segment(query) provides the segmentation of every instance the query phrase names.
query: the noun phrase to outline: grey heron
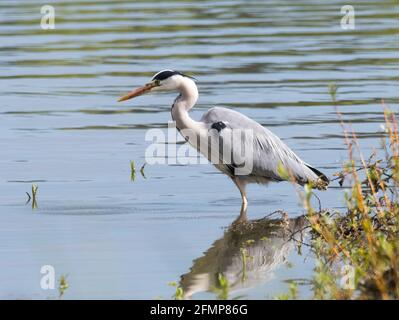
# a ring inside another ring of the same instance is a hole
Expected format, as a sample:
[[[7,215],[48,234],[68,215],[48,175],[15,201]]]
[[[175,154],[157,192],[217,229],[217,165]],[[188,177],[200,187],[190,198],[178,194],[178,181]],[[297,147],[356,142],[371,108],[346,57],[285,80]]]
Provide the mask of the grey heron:
[[[223,236],[214,242],[210,248],[204,252],[202,256],[194,260],[189,272],[181,276],[180,285],[186,299],[190,299],[195,294],[199,292],[211,291],[219,287],[218,274],[223,274],[228,280],[230,293],[257,286],[273,278],[276,270],[286,262],[291,252],[296,246],[298,242],[302,242],[307,233],[308,220],[303,215],[286,221],[279,219],[262,218],[255,220],[249,220],[244,224],[238,224],[232,223],[224,232]],[[243,253],[250,257],[243,267]]]
[[[121,97],[118,101],[124,101],[148,93],[158,91],[174,91],[179,93],[171,108],[171,115],[176,124],[176,127],[187,141],[210,160],[216,155],[211,149],[209,153],[209,145],[202,146],[198,141],[198,137],[210,142],[211,148],[218,149],[216,157],[219,157],[219,161],[212,161],[215,167],[230,177],[239,190],[242,198],[241,216],[246,216],[247,206],[246,184],[251,183],[267,184],[272,181],[280,181],[292,179],[299,184],[303,185],[310,182],[318,189],[325,189],[329,182],[328,178],[321,172],[302,160],[283,142],[277,136],[257,122],[234,110],[220,107],[213,107],[204,113],[200,121],[196,121],[190,117],[189,112],[196,104],[199,94],[194,78],[177,71],[169,70],[162,70],[154,75],[150,81],[142,87],[136,89]],[[229,154],[230,158],[237,159],[244,158],[244,162],[250,158],[251,162],[250,170],[244,174],[239,170],[239,166],[233,161],[224,161],[225,157],[220,149]],[[231,133],[240,130],[250,131],[253,135],[236,135]],[[241,144],[250,147],[251,152],[243,153]],[[226,138],[233,136],[237,139]],[[288,172],[289,176],[282,173]]]

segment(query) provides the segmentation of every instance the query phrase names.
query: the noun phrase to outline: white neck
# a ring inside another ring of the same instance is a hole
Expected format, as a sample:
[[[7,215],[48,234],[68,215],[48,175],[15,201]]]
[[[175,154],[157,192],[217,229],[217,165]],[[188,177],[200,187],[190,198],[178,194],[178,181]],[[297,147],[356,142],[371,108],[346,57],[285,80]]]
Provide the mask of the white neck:
[[[180,94],[176,99],[172,107],[171,114],[172,112],[172,117],[176,122],[176,126],[179,130],[188,129],[192,129],[194,130],[199,129],[199,123],[195,121],[189,116],[188,112],[195,104],[198,98],[198,90],[196,85],[194,81],[186,77],[181,77],[181,81],[178,90]]]

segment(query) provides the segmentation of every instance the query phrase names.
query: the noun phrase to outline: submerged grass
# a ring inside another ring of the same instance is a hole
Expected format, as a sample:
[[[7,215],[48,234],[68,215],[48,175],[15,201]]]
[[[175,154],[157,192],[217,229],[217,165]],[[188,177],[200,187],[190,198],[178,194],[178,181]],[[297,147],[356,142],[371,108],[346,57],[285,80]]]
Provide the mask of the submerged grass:
[[[136,179],[136,168],[135,161],[131,160],[133,161],[130,161],[130,179],[133,183]],[[144,163],[140,168],[139,172],[144,179],[148,179],[147,178],[144,171],[147,163]]]
[[[173,296],[173,299],[178,300],[184,300],[184,292],[183,288],[179,286],[176,282],[169,282],[168,285],[172,287],[175,287],[175,292]]]
[[[133,183],[135,181],[136,177],[136,170],[135,163],[132,159],[132,161],[130,161],[130,179]]]
[[[37,201],[37,196],[38,186],[34,184],[32,184],[31,189],[31,193],[30,195],[27,191],[26,193],[28,197],[28,199],[26,203],[27,205],[30,201],[31,202],[32,208],[32,210],[34,210],[38,208]]]
[[[297,283],[293,281],[292,280],[289,284],[289,292],[284,294],[277,295],[275,298],[277,300],[294,300],[298,298],[298,292]]]
[[[67,281],[67,275],[61,275],[59,281],[58,289],[59,295],[59,299],[61,299],[64,295],[66,291],[69,287],[69,283]]]
[[[229,293],[230,289],[229,286],[229,282],[227,278],[221,273],[218,273],[217,278],[217,286],[216,286],[211,290],[216,294],[216,298],[219,300],[228,300],[229,298]]]

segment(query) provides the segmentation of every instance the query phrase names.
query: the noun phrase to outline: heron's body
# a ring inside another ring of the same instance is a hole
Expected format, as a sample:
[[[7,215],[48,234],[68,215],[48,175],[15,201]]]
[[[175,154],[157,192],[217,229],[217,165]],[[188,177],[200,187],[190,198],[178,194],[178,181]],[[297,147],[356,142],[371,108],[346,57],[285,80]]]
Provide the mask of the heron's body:
[[[286,180],[287,176],[282,176],[281,167],[298,183],[302,185],[310,182],[317,186],[324,188],[329,182],[326,176],[300,159],[293,151],[272,132],[255,121],[240,113],[231,109],[216,107],[210,109],[203,115],[200,121],[196,121],[190,117],[189,112],[198,100],[198,91],[195,82],[189,77],[173,70],[164,70],[154,76],[151,83],[128,94],[119,100],[126,100],[157,88],[176,91],[180,94],[174,101],[171,112],[177,128],[188,142],[211,161],[218,169],[230,177],[240,190],[243,202],[242,207],[242,214],[246,212],[247,202],[245,187],[247,183],[258,183],[265,184],[271,181],[279,181]],[[232,162],[224,162],[227,152],[231,159],[242,159],[246,161],[250,156],[251,164],[251,171],[244,174],[239,171],[239,166]],[[252,153],[242,155],[242,149],[249,145]],[[239,133],[244,131],[252,133],[248,135]],[[198,142],[200,141],[208,141],[209,145]]]

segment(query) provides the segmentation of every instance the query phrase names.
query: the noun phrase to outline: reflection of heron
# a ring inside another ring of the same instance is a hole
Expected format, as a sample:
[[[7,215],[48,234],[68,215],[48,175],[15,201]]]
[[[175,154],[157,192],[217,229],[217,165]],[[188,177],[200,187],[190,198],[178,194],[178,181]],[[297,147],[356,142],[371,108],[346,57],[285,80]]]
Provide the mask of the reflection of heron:
[[[254,182],[265,184],[271,181],[282,181],[288,178],[287,172],[301,185],[310,182],[323,189],[329,182],[326,176],[303,161],[273,133],[258,123],[242,114],[232,110],[218,107],[212,108],[204,114],[199,122],[193,120],[188,113],[195,104],[198,98],[198,89],[192,78],[176,71],[164,70],[154,75],[149,83],[121,97],[119,101],[127,100],[143,94],[155,91],[176,91],[180,93],[174,102],[171,111],[172,117],[176,122],[176,126],[186,140],[208,158],[221,171],[231,177],[240,191],[242,198],[242,214],[246,214],[247,202],[245,188],[246,184]],[[250,162],[248,172],[241,171],[242,159],[246,165]],[[200,141],[211,141],[210,145],[198,143]],[[215,155],[208,151],[213,150],[218,150]],[[242,131],[249,132],[251,134],[242,134]],[[227,158],[233,161],[225,161]],[[244,149],[245,155],[241,154]],[[216,156],[218,161],[214,161]]]
[[[274,219],[270,220],[265,218],[257,220],[248,221],[244,223],[233,223],[224,234],[222,238],[215,241],[211,248],[207,250],[203,256],[195,260],[189,273],[182,275],[180,283],[186,298],[190,298],[195,293],[213,290],[218,287],[218,275],[222,273],[229,283],[230,293],[242,289],[252,287],[266,281],[272,277],[274,270],[286,260],[296,241],[301,241],[307,220],[302,216],[294,219],[285,220]]]

